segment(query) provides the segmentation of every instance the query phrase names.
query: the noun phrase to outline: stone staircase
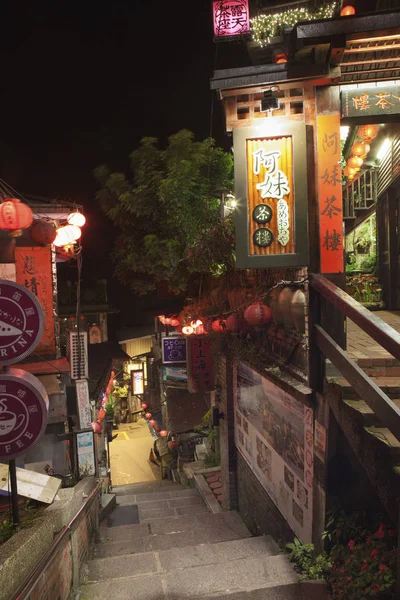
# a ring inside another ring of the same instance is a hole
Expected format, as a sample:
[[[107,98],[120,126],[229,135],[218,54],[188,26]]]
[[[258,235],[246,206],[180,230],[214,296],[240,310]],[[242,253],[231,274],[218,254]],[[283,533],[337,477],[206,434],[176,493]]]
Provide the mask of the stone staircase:
[[[80,600],[183,600],[189,598],[200,600],[223,597],[233,600],[299,600],[303,598],[302,587],[292,566],[270,536],[252,537],[237,513],[233,511],[211,514],[197,491],[168,481],[119,487],[112,490],[117,496],[117,506],[100,525],[100,536],[93,550],[79,595]]]

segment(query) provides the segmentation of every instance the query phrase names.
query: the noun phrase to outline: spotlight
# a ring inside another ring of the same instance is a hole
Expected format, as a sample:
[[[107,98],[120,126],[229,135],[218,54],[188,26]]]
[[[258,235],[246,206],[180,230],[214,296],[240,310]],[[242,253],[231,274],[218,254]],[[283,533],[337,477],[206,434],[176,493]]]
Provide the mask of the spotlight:
[[[264,96],[261,101],[261,105],[260,110],[263,112],[279,109],[279,99],[273,96],[273,92],[270,90],[266,90],[268,91],[264,91]]]

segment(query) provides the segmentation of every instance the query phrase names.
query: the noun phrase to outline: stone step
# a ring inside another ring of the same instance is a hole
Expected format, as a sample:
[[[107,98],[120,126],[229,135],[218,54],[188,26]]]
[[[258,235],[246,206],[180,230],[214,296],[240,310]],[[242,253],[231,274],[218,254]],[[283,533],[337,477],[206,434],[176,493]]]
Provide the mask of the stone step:
[[[245,594],[263,589],[263,594],[257,598],[272,600],[294,598],[289,595],[285,596],[285,588],[296,587],[299,599],[298,577],[284,555],[264,556],[229,560],[223,564],[209,564],[175,569],[166,573],[160,572],[152,553],[145,553],[135,557],[136,573],[143,573],[132,576],[132,571],[126,572],[126,568],[120,556],[118,573],[114,572],[112,579],[82,586],[82,594],[85,599],[92,600],[113,597],[119,600],[129,600],[133,597],[138,600],[183,600],[187,598],[213,598],[223,595],[236,594],[238,598],[246,598]],[[246,596],[250,600],[256,600],[257,594]]]
[[[173,487],[170,491],[165,490],[165,491],[130,494],[126,494],[117,496],[117,504],[120,505],[137,504],[141,505],[148,502],[160,502],[164,500],[176,499],[179,498],[200,497],[196,489],[190,488],[181,488],[181,486],[176,486],[180,489]]]
[[[215,543],[204,543],[185,547],[177,546],[155,552],[142,552],[95,559],[89,562],[89,581],[95,581],[118,578],[133,574],[138,575],[144,574],[150,571],[167,572],[179,569],[188,569],[195,566],[226,563],[235,560],[276,555],[280,554],[279,548],[270,536],[258,537]]]
[[[399,398],[400,396],[400,377],[371,377],[371,380],[385,393],[390,397]],[[343,398],[348,399],[361,399],[357,393],[346,379],[342,377],[328,377],[327,379],[329,384],[340,389]]]
[[[365,427],[365,430],[371,435],[384,444],[392,456],[399,458],[400,456],[400,442],[387,428],[371,426],[372,427]]]
[[[204,514],[157,519],[152,522],[124,526],[108,527],[101,525],[99,529],[100,540],[111,542],[129,541],[134,539],[146,537],[150,535],[161,535],[182,533],[202,530],[206,530],[210,528],[226,527],[238,537],[250,537],[251,535],[236,511],[230,511],[217,514],[206,513]]]
[[[364,425],[368,426],[379,426],[380,424],[379,419],[373,411],[364,400],[358,400],[344,399],[343,402],[353,410],[363,421]],[[390,398],[399,409],[400,407],[400,398]]]
[[[116,486],[112,488],[112,493],[117,495],[117,496],[141,494],[164,492],[165,491],[171,491],[181,489],[188,489],[180,484],[167,480],[159,480],[152,482],[147,482],[134,484],[130,484],[121,486]]]

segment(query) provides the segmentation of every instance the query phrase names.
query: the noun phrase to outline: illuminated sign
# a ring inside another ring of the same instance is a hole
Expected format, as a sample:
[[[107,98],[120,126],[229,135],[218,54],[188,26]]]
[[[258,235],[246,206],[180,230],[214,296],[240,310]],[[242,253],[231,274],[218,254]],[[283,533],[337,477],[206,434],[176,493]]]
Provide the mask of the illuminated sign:
[[[242,268],[266,268],[274,266],[306,266],[308,261],[307,219],[307,195],[305,129],[304,123],[290,123],[280,126],[274,124],[274,136],[259,135],[260,127],[247,127],[234,130],[235,184],[235,195],[237,202],[236,218],[237,244],[237,267]]]
[[[139,395],[144,394],[144,370],[132,370],[131,373],[131,393],[134,395]]]
[[[250,32],[250,25],[248,0],[220,0],[213,3],[213,12],[214,38],[229,37],[246,34]]]
[[[348,90],[344,88],[341,93],[341,105],[342,117],[365,117],[377,115],[391,115],[400,113],[400,85],[390,85],[383,87],[372,87],[352,89]]]

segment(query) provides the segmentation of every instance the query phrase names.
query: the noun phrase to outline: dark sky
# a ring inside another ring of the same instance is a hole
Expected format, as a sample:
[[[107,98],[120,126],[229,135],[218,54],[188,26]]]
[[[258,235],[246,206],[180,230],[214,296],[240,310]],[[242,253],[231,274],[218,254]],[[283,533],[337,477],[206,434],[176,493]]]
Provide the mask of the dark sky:
[[[173,0],[35,0],[2,0],[0,10],[2,29],[0,40],[0,90],[1,108],[0,149],[0,176],[20,192],[71,200],[84,204],[88,220],[83,239],[85,264],[104,266],[111,244],[110,226],[97,209],[94,199],[96,184],[92,176],[93,167],[104,162],[119,170],[127,169],[127,157],[144,135],[163,139],[182,128],[191,129],[200,140],[210,134],[211,93],[208,85],[215,65],[219,68],[246,62],[244,48],[236,44],[219,44],[217,62],[212,34],[211,1],[188,2]],[[215,100],[212,133],[219,143],[227,148],[231,145],[224,133],[221,105]]]

